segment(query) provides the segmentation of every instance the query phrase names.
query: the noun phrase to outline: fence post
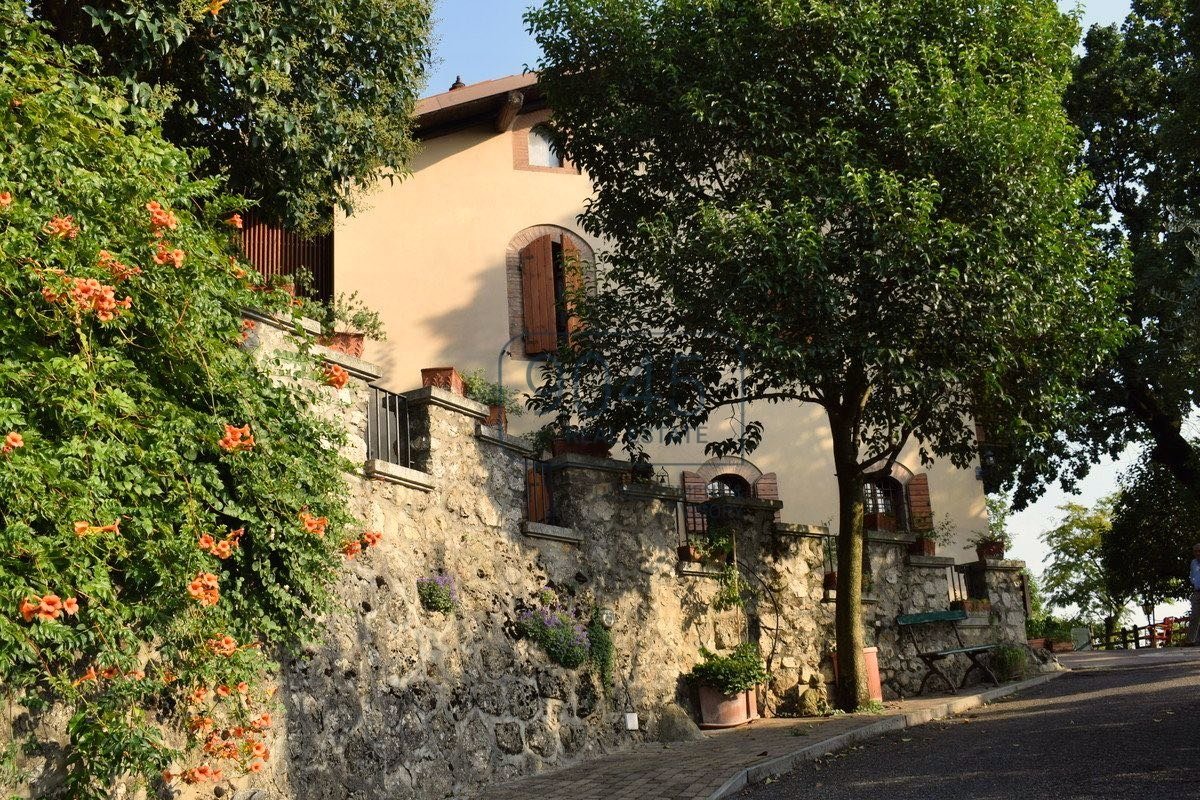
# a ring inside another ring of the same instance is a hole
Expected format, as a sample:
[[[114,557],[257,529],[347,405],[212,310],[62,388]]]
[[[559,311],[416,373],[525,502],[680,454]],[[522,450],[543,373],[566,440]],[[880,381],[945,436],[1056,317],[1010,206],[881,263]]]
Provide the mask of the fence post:
[[[1123,649],[1128,650],[1129,648],[1129,631],[1127,627],[1123,626],[1120,631],[1122,646]]]

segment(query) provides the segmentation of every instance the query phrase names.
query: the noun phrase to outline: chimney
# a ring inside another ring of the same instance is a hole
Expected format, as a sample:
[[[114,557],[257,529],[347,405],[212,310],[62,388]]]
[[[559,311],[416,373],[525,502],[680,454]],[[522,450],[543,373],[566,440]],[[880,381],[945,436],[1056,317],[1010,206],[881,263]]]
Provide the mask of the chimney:
[[[460,89],[465,88],[466,84],[462,83],[461,76],[456,76],[456,81],[450,86],[450,91],[452,91]]]

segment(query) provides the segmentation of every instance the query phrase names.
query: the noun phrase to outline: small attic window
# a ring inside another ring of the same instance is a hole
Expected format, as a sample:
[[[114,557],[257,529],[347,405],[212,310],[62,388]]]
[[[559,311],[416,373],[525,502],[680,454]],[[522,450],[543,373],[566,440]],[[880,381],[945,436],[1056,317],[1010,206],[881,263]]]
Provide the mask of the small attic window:
[[[557,151],[554,145],[552,135],[548,127],[544,125],[536,125],[529,131],[528,140],[529,166],[560,168],[564,166],[563,158]]]

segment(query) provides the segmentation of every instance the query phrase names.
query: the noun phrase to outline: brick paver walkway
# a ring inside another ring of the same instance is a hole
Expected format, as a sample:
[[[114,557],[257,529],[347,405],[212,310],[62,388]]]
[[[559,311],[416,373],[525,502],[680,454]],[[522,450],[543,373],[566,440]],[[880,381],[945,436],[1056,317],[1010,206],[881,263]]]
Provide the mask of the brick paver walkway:
[[[571,767],[485,788],[476,797],[495,800],[708,800],[740,771],[830,741],[847,734],[895,718],[943,706],[948,700],[970,698],[966,692],[953,696],[938,696],[888,703],[884,715],[842,715],[826,718],[779,719],[759,720],[741,728],[708,732],[702,741],[666,744],[646,743],[629,750],[592,759]]]

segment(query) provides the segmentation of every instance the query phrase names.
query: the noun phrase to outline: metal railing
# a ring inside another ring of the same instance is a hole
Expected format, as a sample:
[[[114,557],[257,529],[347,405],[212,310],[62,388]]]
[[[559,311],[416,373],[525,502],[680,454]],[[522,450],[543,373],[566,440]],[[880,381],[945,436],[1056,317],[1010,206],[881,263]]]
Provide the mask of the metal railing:
[[[552,475],[552,469],[548,462],[528,458],[524,460],[526,493],[526,521],[554,525],[558,524],[558,516],[555,508]]]
[[[371,386],[368,408],[368,423],[367,430],[368,458],[412,469],[411,431],[408,399],[404,396],[393,393],[375,386]]]

